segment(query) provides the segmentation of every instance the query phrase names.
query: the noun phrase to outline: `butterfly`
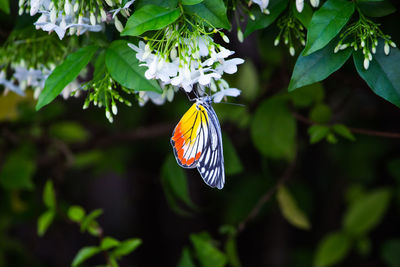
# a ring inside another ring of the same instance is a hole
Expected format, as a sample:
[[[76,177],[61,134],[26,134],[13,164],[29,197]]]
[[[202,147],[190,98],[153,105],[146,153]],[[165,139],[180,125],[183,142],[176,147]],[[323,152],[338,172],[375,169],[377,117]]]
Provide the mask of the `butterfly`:
[[[221,129],[220,124],[216,114],[212,106],[213,99],[211,96],[197,97],[196,101],[183,116],[175,128],[171,138],[171,142],[176,160],[179,165],[184,168],[196,168],[207,185],[221,189],[224,187],[225,180],[224,162]]]

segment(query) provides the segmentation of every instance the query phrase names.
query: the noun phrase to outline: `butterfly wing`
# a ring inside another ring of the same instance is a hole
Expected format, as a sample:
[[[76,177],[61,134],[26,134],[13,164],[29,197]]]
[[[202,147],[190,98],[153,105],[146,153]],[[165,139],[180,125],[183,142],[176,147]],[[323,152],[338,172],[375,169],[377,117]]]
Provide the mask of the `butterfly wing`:
[[[208,111],[201,105],[194,103],[191,107],[183,116],[175,128],[171,140],[172,147],[178,164],[182,167],[187,168],[196,168],[209,138],[208,119]]]
[[[222,189],[224,185],[225,181],[224,163],[221,128],[217,116],[210,103],[209,105],[206,102],[204,106],[207,111],[208,117],[208,140],[205,146],[201,156],[199,160],[197,168],[205,183],[212,187],[217,187],[218,189]]]

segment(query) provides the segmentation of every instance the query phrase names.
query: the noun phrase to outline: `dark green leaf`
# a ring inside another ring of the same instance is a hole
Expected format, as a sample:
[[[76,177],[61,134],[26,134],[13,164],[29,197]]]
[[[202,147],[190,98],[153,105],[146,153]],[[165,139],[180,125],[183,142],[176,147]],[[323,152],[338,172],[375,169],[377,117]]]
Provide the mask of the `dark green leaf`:
[[[313,14],[308,30],[307,37],[307,42],[303,52],[304,56],[310,55],[314,52],[319,50],[327,45],[340,31],[345,25],[348,21],[354,12],[355,8],[355,4],[353,2],[345,0],[328,0],[324,5]]]
[[[81,231],[84,231],[88,229],[91,224],[95,221],[95,219],[102,215],[103,212],[102,209],[96,209],[90,213],[82,220],[81,227]]]
[[[294,105],[301,108],[304,107],[308,107],[314,103],[318,103],[322,101],[324,97],[324,90],[321,84],[322,83],[315,83],[310,85],[299,88],[296,90],[289,93],[289,95]]]
[[[210,240],[200,233],[201,234],[190,234],[190,238],[194,247],[201,266],[204,267],[224,267],[227,262],[226,256],[212,244],[212,240]]]
[[[393,159],[392,159],[388,162],[387,167],[388,171],[393,178],[394,178],[397,183],[397,185],[400,185],[400,158],[395,158]]]
[[[6,14],[10,14],[10,11],[9,0],[0,0],[0,10],[6,13]]]
[[[193,5],[203,2],[203,0],[181,0],[181,3],[184,5]]]
[[[242,172],[243,171],[243,167],[239,157],[234,146],[233,145],[231,141],[227,135],[223,134],[223,141],[224,155],[225,169],[225,173],[228,175],[234,175]]]
[[[329,127],[322,125],[313,125],[309,127],[308,132],[308,133],[310,137],[310,143],[313,144],[317,143],[327,136],[329,133],[330,132]]]
[[[294,226],[301,229],[305,230],[309,230],[311,227],[310,223],[306,215],[298,206],[295,200],[285,186],[279,186],[277,193],[277,199],[282,213],[286,220]]]
[[[368,70],[365,70],[363,66],[364,57],[361,51],[354,53],[354,63],[359,74],[366,82],[373,91],[378,95],[397,106],[400,107],[400,53],[398,48],[391,48],[388,56],[385,55],[383,49],[383,42],[380,41],[377,48],[377,51],[369,65]]]
[[[238,255],[237,245],[235,235],[230,235],[227,240],[225,246],[225,251],[229,265],[233,267],[240,267],[242,266]]]
[[[52,181],[50,180],[48,180],[45,185],[43,193],[43,200],[46,206],[46,207],[50,208],[55,209],[56,205],[56,200],[55,193]]]
[[[289,86],[289,91],[293,91],[297,88],[317,82],[322,80],[326,78],[331,74],[337,70],[345,63],[352,53],[352,49],[347,49],[333,53],[334,49],[337,44],[336,38],[332,42],[322,49],[308,56],[304,56],[303,53],[299,55],[295,65]]]
[[[102,250],[108,250],[112,248],[116,247],[120,245],[120,243],[117,239],[110,237],[104,237],[102,241],[100,246]]]
[[[210,24],[214,27],[219,28],[230,29],[231,27],[229,20],[227,18],[227,10],[223,0],[205,0],[198,4],[190,6],[184,6],[184,10],[188,13],[200,17]]]
[[[357,4],[363,14],[370,17],[381,17],[386,16],[395,12],[396,8],[392,5],[390,1],[386,0],[376,0],[374,1],[358,1],[358,3]]]
[[[78,251],[78,252],[74,258],[73,262],[72,263],[72,267],[76,267],[80,265],[87,260],[92,257],[101,252],[101,250],[100,248],[91,246],[92,247],[84,247]]]
[[[94,64],[94,68],[93,79],[95,80],[99,80],[105,75],[107,68],[106,70],[105,57],[105,50],[102,50],[99,54]]]
[[[125,28],[121,33],[122,36],[138,36],[145,32],[153,30],[159,30],[172,23],[179,18],[180,14],[179,9],[170,9],[154,5],[146,5],[141,8],[135,11],[129,18],[126,24]]]
[[[184,247],[182,251],[182,253],[179,261],[177,265],[177,267],[196,267],[193,261],[189,248],[185,247]]]
[[[332,116],[332,112],[330,107],[324,104],[320,103],[321,104],[318,104],[311,109],[310,114],[309,116],[311,120],[317,123],[323,124],[329,122]]]
[[[285,158],[289,160],[293,159],[296,143],[295,145],[296,125],[295,120],[292,115],[287,106],[286,99],[277,95],[268,99],[261,103],[256,111],[251,124],[251,133],[254,146],[265,156],[277,159]]]
[[[145,6],[148,5],[154,5],[172,9],[178,6],[178,0],[136,0],[135,3],[135,7],[136,9],[140,9]]]
[[[7,155],[5,161],[1,167],[0,176],[0,183],[4,189],[9,190],[21,190],[19,189],[31,190],[35,187],[32,181],[32,177],[36,169],[33,152],[30,147],[21,147]]]
[[[349,207],[344,216],[343,221],[343,225],[346,232],[355,236],[362,236],[370,231],[379,224],[386,211],[388,207],[391,194],[388,189],[378,189],[371,193],[366,194],[362,197],[352,203]]]
[[[61,93],[64,88],[78,76],[81,71],[90,61],[93,56],[97,51],[98,47],[93,45],[81,48],[75,52],[68,55],[64,62],[56,67],[47,79],[45,83],[45,86],[39,97],[36,107],[36,110],[38,110],[52,101]]]
[[[270,13],[269,15],[262,13],[260,9],[256,6],[252,11],[252,12],[255,17],[255,21],[249,18],[244,34],[246,38],[249,35],[253,32],[257,30],[266,28],[274,22],[288,5],[288,0],[271,0],[270,4],[268,6]]]
[[[122,40],[114,41],[106,51],[106,65],[109,72],[113,79],[114,79],[124,87],[138,91],[152,91],[162,93],[161,88],[155,80],[147,80],[144,75],[146,68],[139,66],[139,61],[137,60],[135,51],[131,49],[126,41]]]
[[[44,235],[49,227],[53,221],[55,216],[55,211],[53,210],[48,210],[39,217],[37,224],[37,232],[40,237]]]
[[[71,206],[68,210],[68,215],[69,219],[75,222],[81,222],[85,216],[86,214],[85,210],[80,206]]]
[[[61,140],[67,143],[71,143],[84,142],[88,139],[89,135],[89,134],[83,126],[76,122],[72,121],[65,121],[63,122],[57,122],[51,125],[49,132],[51,136]]]
[[[124,241],[120,243],[120,245],[114,249],[111,253],[113,257],[119,258],[123,256],[125,256],[131,253],[135,250],[142,244],[142,240],[138,238],[133,238]]]
[[[351,248],[351,240],[344,233],[336,232],[337,233],[332,233],[328,235],[322,240],[318,246],[314,260],[314,267],[324,267],[333,266],[337,263],[344,259],[349,252]]]
[[[371,251],[372,246],[371,241],[368,237],[363,237],[358,240],[357,240],[356,244],[356,248],[358,252],[361,256],[367,256]]]
[[[351,132],[345,125],[341,124],[334,124],[332,128],[336,133],[349,140],[354,141],[355,141],[355,137],[354,136]]]
[[[396,267],[400,266],[400,239],[394,239],[390,240],[386,240],[381,249],[381,257],[386,264],[390,267]]]

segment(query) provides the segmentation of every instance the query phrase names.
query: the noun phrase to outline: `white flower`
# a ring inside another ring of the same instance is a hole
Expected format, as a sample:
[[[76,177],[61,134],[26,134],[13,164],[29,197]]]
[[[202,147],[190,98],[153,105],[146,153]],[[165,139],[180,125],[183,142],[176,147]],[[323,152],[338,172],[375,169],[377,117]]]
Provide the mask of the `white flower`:
[[[221,77],[222,76],[218,73],[213,72],[206,74],[205,75],[203,69],[200,69],[200,75],[198,80],[199,84],[204,85],[209,85],[211,83],[211,79],[220,79]]]
[[[237,65],[244,63],[244,60],[240,58],[232,58],[234,59],[224,60],[216,69],[217,72],[222,75],[224,72],[230,74],[237,72]]]
[[[0,85],[3,85],[6,91],[8,90],[12,91],[17,94],[23,96],[25,95],[24,91],[18,86],[16,85],[11,81],[6,79],[6,76],[4,71],[1,71],[0,74]]]
[[[252,2],[258,5],[263,13],[269,14],[269,11],[267,9],[268,3],[269,5],[269,0],[252,0]]]
[[[239,89],[235,88],[229,88],[227,89],[220,89],[222,90],[214,94],[213,95],[213,102],[217,103],[221,102],[222,99],[226,96],[230,96],[235,97],[239,96],[241,92]]]
[[[310,4],[315,8],[319,6],[319,0],[310,0]]]
[[[120,11],[125,10],[127,13],[129,8],[135,1],[136,0],[130,0],[132,1],[128,1],[122,8],[119,8],[109,11],[113,13],[113,14],[112,18],[116,18],[115,17]]]
[[[36,15],[36,14],[39,10],[42,0],[31,0],[30,6],[31,5],[30,11],[30,15],[32,16]]]
[[[296,8],[299,13],[301,13],[303,11],[304,5],[304,0],[296,0]]]

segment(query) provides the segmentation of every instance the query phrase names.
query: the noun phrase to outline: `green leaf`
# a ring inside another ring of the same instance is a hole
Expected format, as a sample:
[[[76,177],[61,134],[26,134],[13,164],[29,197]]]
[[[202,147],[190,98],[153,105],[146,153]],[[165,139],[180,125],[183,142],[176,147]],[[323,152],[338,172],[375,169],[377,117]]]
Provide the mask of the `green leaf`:
[[[96,80],[98,79],[99,80],[105,75],[107,68],[106,70],[105,57],[105,50],[102,50],[99,54],[94,64],[94,68],[93,79]]]
[[[363,66],[364,57],[361,51],[354,53],[354,63],[359,74],[374,92],[381,97],[395,105],[400,107],[400,77],[399,73],[400,67],[400,52],[398,48],[391,48],[388,56],[385,55],[383,49],[383,41],[380,41],[377,48],[377,51],[369,65],[368,70],[365,70]]]
[[[233,267],[240,267],[242,266],[238,255],[237,245],[235,235],[230,235],[227,240],[225,246],[225,251],[229,265]]]
[[[50,208],[55,209],[56,205],[56,200],[55,193],[52,181],[50,180],[48,180],[45,185],[43,193],[43,202],[45,203],[46,207]]]
[[[9,190],[22,190],[20,189],[30,190],[34,189],[34,184],[32,181],[32,177],[36,169],[36,165],[34,161],[34,153],[31,147],[27,146],[19,148],[16,150],[9,153],[6,157],[5,161],[1,167],[0,176],[0,183],[4,189]]]
[[[196,266],[193,261],[189,248],[185,247],[184,247],[182,251],[182,253],[179,261],[177,265],[177,267],[196,267]]]
[[[92,45],[81,48],[75,52],[68,55],[63,63],[57,66],[47,79],[45,83],[45,86],[39,97],[36,107],[36,111],[40,109],[54,100],[70,82],[77,78],[82,69],[88,64],[93,56],[97,52],[98,47],[94,45]]]
[[[199,4],[188,6],[184,6],[184,11],[192,15],[201,17],[203,19],[208,23],[212,25],[213,27],[218,28],[230,29],[231,27],[230,23],[227,17],[227,10],[223,0],[205,0]]]
[[[343,0],[328,0],[324,5],[316,11],[313,15],[308,29],[306,46],[303,52],[305,56],[312,54],[314,52],[319,50],[327,45],[340,31],[345,25],[351,17],[354,12],[355,8],[355,4],[351,1]]]
[[[203,0],[181,0],[181,3],[184,5],[193,5],[203,2]]]
[[[225,255],[212,244],[212,240],[206,238],[204,234],[201,233],[197,234],[190,234],[190,238],[195,250],[201,266],[204,267],[222,267],[226,265],[227,259]]]
[[[366,234],[379,224],[387,209],[389,204],[391,193],[388,189],[379,189],[367,194],[366,194],[352,203],[349,207],[344,216],[343,221],[344,230],[348,233],[357,236],[361,236]]]
[[[336,124],[332,126],[332,128],[336,133],[349,140],[354,141],[356,140],[354,136],[351,132],[345,125],[341,124]]]
[[[308,107],[315,103],[318,103],[322,101],[324,97],[324,90],[321,83],[313,83],[313,84],[299,88],[295,91],[291,91],[289,94],[294,105],[299,108]]]
[[[255,16],[255,20],[253,20],[249,18],[246,27],[244,34],[245,38],[246,37],[252,33],[257,30],[266,28],[273,23],[286,8],[288,4],[288,0],[271,0],[268,6],[268,10],[271,11],[269,15],[262,13],[260,9],[256,6],[252,11],[253,15]]]
[[[68,210],[68,218],[73,221],[78,223],[82,221],[86,214],[85,210],[80,206],[70,206]]]
[[[9,0],[0,0],[0,10],[7,14],[10,14],[10,11]]]
[[[396,267],[400,266],[400,239],[392,239],[390,240],[386,240],[381,249],[381,257],[384,262],[390,267]]]
[[[106,51],[106,65],[109,72],[113,79],[125,87],[131,89],[138,91],[152,91],[162,93],[161,88],[155,80],[147,80],[144,75],[146,68],[139,66],[139,62],[136,57],[136,53],[128,46],[128,42],[123,40],[114,41]]]
[[[301,229],[305,230],[309,230],[311,227],[310,223],[306,215],[298,206],[295,200],[285,186],[279,186],[277,193],[277,199],[282,213],[286,220],[294,226]]]
[[[172,23],[180,17],[180,12],[178,8],[170,9],[154,5],[146,5],[141,8],[135,11],[129,18],[126,24],[125,28],[121,33],[122,36],[138,36],[148,31],[155,30],[159,30],[163,28]]]
[[[173,155],[171,153],[166,159],[162,167],[161,172],[161,179],[164,191],[166,195],[169,205],[179,214],[183,215],[188,214],[178,205],[178,201],[180,201],[187,205],[188,208],[196,209],[196,207],[191,200],[188,188],[187,179],[185,174],[183,170],[177,163]]]
[[[370,17],[381,17],[386,16],[395,12],[396,8],[392,5],[390,1],[386,0],[376,0],[374,1],[358,1],[357,5],[360,9],[363,14]]]
[[[112,248],[116,247],[120,245],[120,241],[117,240],[117,239],[110,237],[104,237],[102,241],[100,246],[102,250],[108,250]]]
[[[117,258],[119,258],[123,256],[125,256],[131,253],[135,250],[142,244],[142,240],[138,238],[133,238],[124,241],[120,243],[120,245],[114,249],[111,253],[111,255]]]
[[[372,246],[371,241],[368,237],[363,237],[358,240],[357,239],[356,246],[357,252],[362,256],[367,256],[371,251]]]
[[[72,263],[72,267],[76,267],[80,265],[84,262],[90,258],[94,256],[102,251],[99,247],[89,246],[88,247],[84,247],[80,249],[74,258]]]
[[[327,105],[321,103],[319,104],[318,104],[311,109],[310,114],[309,116],[311,120],[317,123],[323,124],[329,122],[332,116],[332,112],[330,107]]]
[[[284,158],[290,160],[294,158],[295,148],[296,122],[288,108],[285,99],[279,96],[275,96],[266,100],[261,103],[256,111],[251,124],[251,134],[254,146],[264,155],[276,159]]]
[[[299,55],[295,65],[289,86],[288,90],[291,91],[295,90],[297,88],[315,83],[320,81],[326,78],[331,74],[340,68],[348,59],[352,53],[352,49],[347,49],[336,52],[338,53],[333,53],[334,49],[337,44],[336,38],[332,42],[322,49],[308,56],[304,56],[303,53]]]
[[[322,240],[318,246],[314,260],[314,267],[325,267],[332,266],[344,259],[349,252],[351,248],[351,240],[344,233],[336,232],[328,235]]]
[[[63,141],[67,143],[73,143],[84,142],[88,139],[89,135],[88,131],[81,125],[79,123],[72,121],[65,121],[61,122],[57,122],[51,125],[49,131],[50,136],[54,137]]]
[[[329,127],[322,125],[313,125],[309,127],[308,132],[308,133],[310,137],[310,143],[313,144],[317,143],[326,137],[329,133],[330,132]]]
[[[40,237],[42,237],[46,232],[49,227],[53,221],[55,216],[55,211],[53,210],[48,210],[39,217],[37,224],[37,232]]]
[[[225,173],[228,175],[234,175],[242,172],[243,170],[243,166],[235,148],[231,141],[227,135],[223,134],[223,139],[222,137],[223,142],[224,154],[225,169]]]
[[[87,215],[82,221],[81,226],[81,230],[82,232],[89,228],[89,227],[95,220],[97,218],[102,215],[103,211],[102,209],[96,209]]]
[[[177,7],[178,3],[178,0],[136,0],[135,3],[135,8],[138,10],[147,5],[154,5],[158,6],[172,9]]]

